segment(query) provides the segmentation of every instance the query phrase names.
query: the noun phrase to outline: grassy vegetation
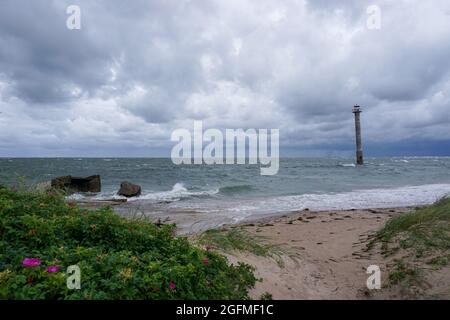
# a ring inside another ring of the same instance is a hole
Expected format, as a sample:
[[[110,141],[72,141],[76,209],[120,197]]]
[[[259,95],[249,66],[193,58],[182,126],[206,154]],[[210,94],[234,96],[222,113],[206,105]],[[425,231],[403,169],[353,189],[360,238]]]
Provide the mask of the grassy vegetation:
[[[265,292],[261,295],[260,300],[273,300],[273,298],[272,294],[268,292]]]
[[[107,207],[97,210],[86,210],[66,203],[61,195],[35,192],[14,191],[6,188],[0,188],[0,299],[248,299],[248,289],[253,287],[256,281],[252,267],[242,264],[235,266],[229,265],[225,257],[213,252],[195,247],[185,239],[174,236],[174,225],[167,225],[159,227],[144,221],[133,221],[120,217]],[[69,290],[66,285],[67,278],[66,268],[71,265],[78,265],[81,270],[81,290]]]
[[[297,261],[298,255],[287,247],[280,245],[268,244],[265,237],[252,234],[241,227],[236,227],[229,230],[218,229],[206,231],[196,240],[201,244],[205,246],[211,246],[221,251],[230,253],[234,251],[243,252],[248,252],[257,256],[273,258],[277,262],[280,267],[284,267],[283,256],[289,256],[292,260]]]
[[[428,265],[429,267],[438,269],[448,265],[450,258],[450,198],[443,198],[432,205],[414,210],[413,212],[408,213],[392,218],[377,235],[372,245],[376,242],[381,242],[382,253],[386,256],[391,256],[397,253],[403,253],[402,256],[395,260],[395,264],[389,275],[389,284],[419,285],[423,279],[424,269],[418,266]]]
[[[392,249],[391,245],[398,242],[400,248],[407,249],[414,249],[415,254],[419,257],[436,253],[448,253],[450,249],[450,198],[444,198],[430,206],[418,209],[410,213],[403,214],[390,220],[383,229],[379,232],[378,237],[383,243],[383,248],[387,254]]]
[[[420,285],[422,278],[423,274],[422,270],[416,267],[412,267],[406,264],[403,260],[397,259],[395,261],[395,265],[393,269],[389,274],[389,282],[391,285],[402,284],[407,284],[408,286],[415,285]]]

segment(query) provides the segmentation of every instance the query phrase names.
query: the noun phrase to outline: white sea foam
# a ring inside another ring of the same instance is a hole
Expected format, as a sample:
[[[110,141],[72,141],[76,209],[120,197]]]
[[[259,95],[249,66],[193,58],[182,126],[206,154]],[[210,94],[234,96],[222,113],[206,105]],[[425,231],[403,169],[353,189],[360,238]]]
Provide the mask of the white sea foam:
[[[86,198],[86,196],[82,194],[78,193],[77,193],[70,195],[65,198],[68,200],[81,200],[85,198]]]
[[[171,215],[175,212],[186,212],[190,216],[188,226],[182,227],[191,232],[194,225],[200,230],[209,228],[213,225],[218,226],[225,223],[238,223],[248,218],[255,218],[265,216],[280,215],[292,211],[298,211],[307,208],[314,211],[333,210],[365,209],[372,208],[388,208],[425,205],[430,204],[443,197],[450,194],[450,184],[434,184],[385,189],[369,189],[338,193],[322,193],[247,199],[230,199],[226,197],[208,197],[219,193],[219,190],[199,191],[190,191],[181,183],[176,183],[170,191],[146,193],[139,197],[129,199],[130,202],[139,201],[149,202],[150,206],[149,212],[154,212],[153,204],[163,203],[163,207],[158,207],[158,211],[163,208],[164,216]],[[102,194],[89,199],[100,199],[123,198],[122,196]],[[81,195],[72,195],[71,199],[80,199]],[[192,201],[177,201],[191,197]]]
[[[300,210],[307,208],[314,211],[331,210],[339,210],[400,207],[424,205],[430,204],[441,198],[450,194],[450,184],[434,184],[381,189],[370,189],[339,193],[322,193],[247,199],[233,200],[221,197],[217,198],[208,197],[219,193],[219,189],[200,191],[189,190],[181,183],[176,183],[171,190],[160,192],[153,192],[145,193],[140,196],[128,199],[129,202],[142,201],[153,203],[167,202],[167,209],[186,209],[213,216],[220,215],[239,221],[250,216],[267,215]],[[124,197],[112,194],[102,194],[88,198],[93,200],[116,199],[123,199]],[[76,194],[69,197],[74,200],[86,199],[84,195]],[[198,198],[188,202],[178,202],[188,198]]]
[[[216,194],[220,191],[217,189],[213,190],[197,191],[190,191],[185,187],[183,183],[176,183],[170,191],[151,193],[144,194],[138,197],[134,198],[134,200],[142,200],[165,201],[176,201],[180,200],[184,198],[199,196],[206,196]]]
[[[128,198],[129,203],[130,202],[141,200],[153,202],[161,202],[168,201],[166,202],[178,201],[185,198],[194,197],[206,196],[213,195],[219,193],[219,189],[208,190],[200,191],[190,191],[185,187],[183,183],[176,183],[171,190],[167,191],[155,192],[147,192],[140,195],[140,196]],[[99,200],[122,199],[127,199],[127,198],[118,194],[114,192],[104,192],[99,194],[93,195],[95,194],[76,193],[67,197],[67,199],[72,200],[83,200],[87,201],[92,200],[94,201]]]
[[[348,163],[350,164],[342,164],[339,166],[346,167],[355,167],[357,166],[353,163]]]
[[[399,160],[394,160],[394,162],[398,163],[402,162],[403,163],[409,163],[409,161],[405,159],[401,159]]]
[[[289,196],[275,197],[271,199],[247,202],[245,205],[240,205],[230,208],[230,211],[235,212],[240,210],[244,215],[262,213],[262,214],[300,210],[307,208],[317,211],[324,210],[339,210],[400,207],[423,205],[431,204],[441,198],[450,194],[450,184],[429,184],[431,185],[413,186],[390,189],[372,189],[330,194],[306,194],[294,196]],[[248,207],[253,207],[250,213]]]

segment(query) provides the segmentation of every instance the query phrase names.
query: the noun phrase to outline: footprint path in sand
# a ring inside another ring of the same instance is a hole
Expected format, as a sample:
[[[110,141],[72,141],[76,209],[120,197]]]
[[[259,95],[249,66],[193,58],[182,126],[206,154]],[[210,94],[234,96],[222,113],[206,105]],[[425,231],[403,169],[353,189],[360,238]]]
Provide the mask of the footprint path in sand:
[[[362,294],[367,279],[366,268],[372,264],[384,265],[383,256],[376,250],[367,251],[367,244],[390,217],[394,214],[408,210],[408,208],[394,210],[390,209],[380,210],[359,210],[335,212],[301,212],[275,219],[267,219],[256,224],[250,224],[245,227],[249,232],[257,233],[267,238],[269,243],[286,245],[295,250],[300,258],[297,263],[286,257],[284,268],[280,268],[276,263],[265,258],[242,254],[230,259],[246,262],[255,266],[257,270],[257,275],[263,279],[252,292],[253,298],[258,298],[263,292],[270,292],[275,299],[352,299],[363,298]]]

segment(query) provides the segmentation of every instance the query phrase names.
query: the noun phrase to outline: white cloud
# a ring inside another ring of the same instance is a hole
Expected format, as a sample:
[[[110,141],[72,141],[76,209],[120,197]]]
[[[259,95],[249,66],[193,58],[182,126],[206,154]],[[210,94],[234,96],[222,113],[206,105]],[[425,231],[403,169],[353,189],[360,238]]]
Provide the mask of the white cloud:
[[[118,155],[126,155],[129,150],[171,146],[170,131],[180,126],[191,127],[194,119],[203,120],[206,127],[280,128],[282,145],[299,149],[318,145],[353,146],[351,106],[361,104],[364,108],[363,119],[365,143],[388,141],[398,143],[412,139],[449,140],[450,44],[450,3],[445,0],[429,2],[416,0],[378,1],[382,14],[382,30],[367,30],[366,25],[368,1],[255,1],[134,1],[126,4],[121,1],[79,1],[83,16],[82,31],[68,31],[65,27],[65,7],[69,1],[35,2],[4,0],[0,6],[0,155],[14,155],[26,150],[39,150],[40,154],[64,152],[73,147],[81,154],[95,149],[98,154],[115,149]]]

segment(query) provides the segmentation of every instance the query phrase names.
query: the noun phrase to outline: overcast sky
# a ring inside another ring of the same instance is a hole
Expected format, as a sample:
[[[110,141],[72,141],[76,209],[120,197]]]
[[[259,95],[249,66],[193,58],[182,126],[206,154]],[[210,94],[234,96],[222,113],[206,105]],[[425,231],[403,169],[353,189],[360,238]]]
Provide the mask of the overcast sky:
[[[0,0],[0,156],[170,156],[170,133],[177,128],[192,129],[194,120],[203,120],[206,128],[279,128],[283,155],[352,154],[354,146],[353,104],[362,105],[363,146],[369,154],[450,155],[450,0],[335,1],[317,0],[224,0],[122,1]],[[81,9],[81,30],[68,30],[66,7],[76,3]],[[368,5],[377,5],[381,10],[381,29],[368,29]]]

